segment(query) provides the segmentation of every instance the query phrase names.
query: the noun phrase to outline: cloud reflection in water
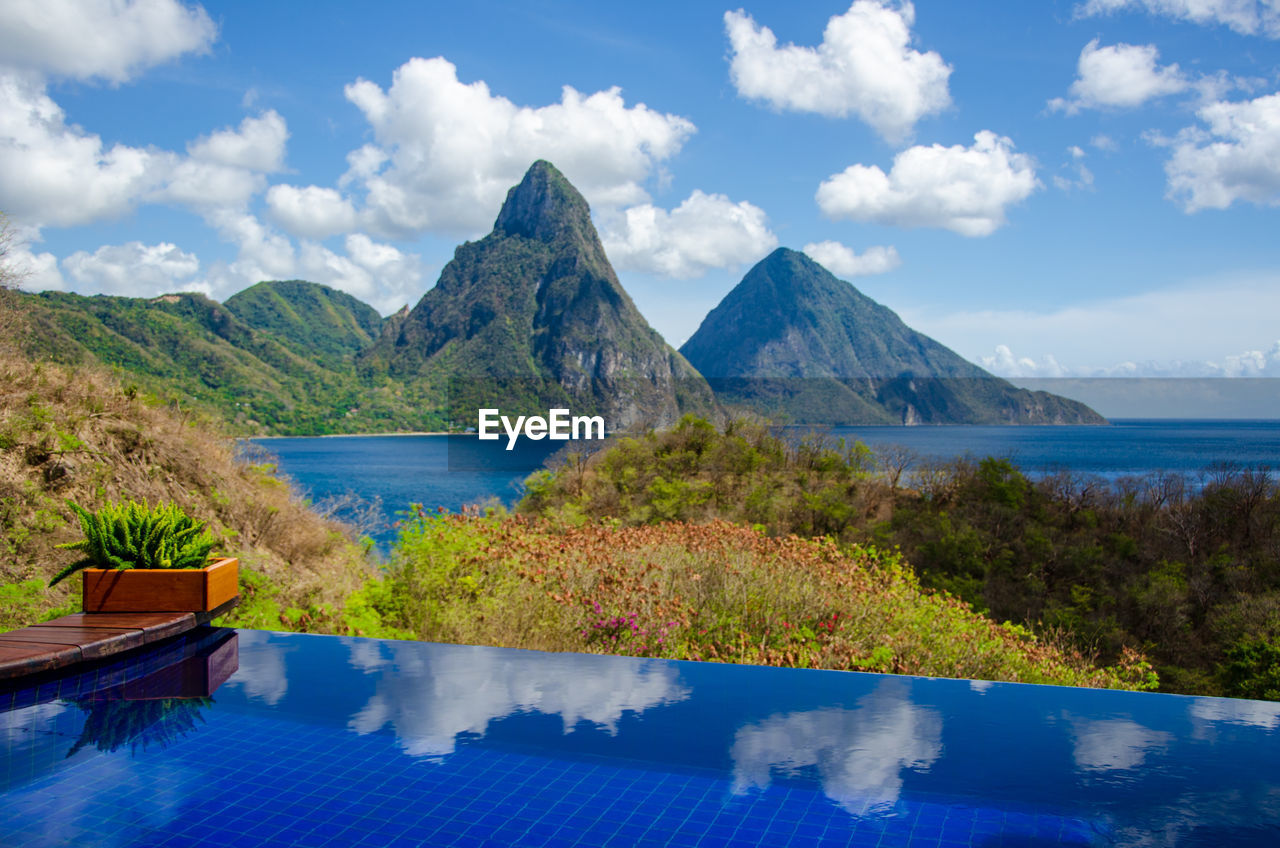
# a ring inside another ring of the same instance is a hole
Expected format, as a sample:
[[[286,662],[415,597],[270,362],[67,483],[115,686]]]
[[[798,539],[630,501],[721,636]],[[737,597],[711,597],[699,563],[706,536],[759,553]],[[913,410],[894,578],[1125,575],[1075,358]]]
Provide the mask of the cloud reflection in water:
[[[507,652],[480,648],[433,654],[430,659],[412,643],[362,643],[352,646],[351,664],[368,672],[390,667],[396,672],[379,678],[375,693],[347,724],[355,732],[366,735],[389,725],[397,735],[401,749],[413,756],[440,757],[453,753],[458,733],[484,734],[490,721],[521,712],[538,712],[561,717],[566,735],[583,721],[615,735],[621,715],[684,700],[690,691],[680,684],[677,671],[670,664],[619,657]]]
[[[868,808],[894,804],[901,795],[904,770],[927,771],[941,754],[942,718],[937,711],[910,703],[908,686],[900,681],[884,681],[868,696],[858,700],[856,709],[828,708],[777,715],[741,728],[736,735],[731,754],[734,765],[734,792],[741,793],[770,785],[772,769],[791,774],[805,767],[816,766],[825,795],[856,815]]]

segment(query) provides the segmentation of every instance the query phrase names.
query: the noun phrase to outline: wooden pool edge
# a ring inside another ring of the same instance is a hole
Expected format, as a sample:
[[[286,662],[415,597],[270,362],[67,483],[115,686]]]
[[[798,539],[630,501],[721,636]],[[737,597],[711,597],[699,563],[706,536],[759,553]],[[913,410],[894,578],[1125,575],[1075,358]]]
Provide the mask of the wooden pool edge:
[[[7,683],[32,675],[41,674],[120,654],[176,636],[205,625],[237,606],[240,599],[238,595],[211,610],[199,612],[131,613],[77,613],[28,627],[0,634],[0,682]]]

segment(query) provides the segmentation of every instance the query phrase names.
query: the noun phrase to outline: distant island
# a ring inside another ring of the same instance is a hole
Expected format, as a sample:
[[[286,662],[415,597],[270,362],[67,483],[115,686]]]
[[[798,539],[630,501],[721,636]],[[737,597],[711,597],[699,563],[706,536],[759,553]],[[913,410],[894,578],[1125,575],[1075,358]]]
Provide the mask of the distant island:
[[[206,408],[227,419],[238,432],[256,435],[312,435],[401,431],[459,431],[473,425],[477,407],[500,405],[516,413],[568,406],[576,413],[604,415],[611,431],[669,426],[686,413],[722,417],[747,412],[786,424],[1102,424],[1106,421],[1087,406],[1049,393],[1016,388],[905,325],[897,316],[799,252],[781,248],[757,264],[711,313],[679,352],[669,347],[638,311],[609,263],[583,197],[552,164],[538,160],[510,192],[488,237],[459,246],[434,287],[413,307],[383,318],[370,306],[343,292],[302,280],[260,282],[220,304],[196,292],[147,299],[50,292],[24,295],[31,326],[23,344],[28,354],[69,365],[100,363],[115,369],[126,384],[164,400]]]

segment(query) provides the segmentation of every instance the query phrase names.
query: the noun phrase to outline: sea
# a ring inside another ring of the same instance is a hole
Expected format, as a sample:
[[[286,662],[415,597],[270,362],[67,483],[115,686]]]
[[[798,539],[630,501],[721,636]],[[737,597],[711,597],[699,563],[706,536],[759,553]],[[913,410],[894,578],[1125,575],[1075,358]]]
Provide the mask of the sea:
[[[558,460],[551,452],[558,444],[520,439],[516,451],[504,451],[504,442],[480,442],[473,436],[414,435],[263,438],[252,440],[246,446],[259,460],[272,462],[316,508],[357,524],[385,552],[397,533],[396,525],[415,504],[428,510],[456,512],[476,503],[512,505],[521,498],[527,476]],[[1196,477],[1222,465],[1280,470],[1280,420],[1210,420],[1119,419],[1106,426],[1044,426],[830,427],[812,433],[829,444],[859,440],[876,450],[899,446],[909,449],[917,462],[966,456],[1006,458],[1033,477],[1065,471],[1109,480],[1155,472],[1176,472]],[[793,427],[786,435],[799,440],[811,431]]]

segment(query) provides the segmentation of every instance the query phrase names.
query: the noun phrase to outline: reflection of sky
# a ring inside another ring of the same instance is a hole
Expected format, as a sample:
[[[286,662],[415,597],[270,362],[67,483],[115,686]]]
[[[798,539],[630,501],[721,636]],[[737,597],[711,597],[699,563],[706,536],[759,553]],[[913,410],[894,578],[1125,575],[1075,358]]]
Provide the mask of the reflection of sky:
[[[288,691],[288,678],[285,665],[285,656],[288,650],[280,645],[267,642],[265,632],[241,630],[238,650],[238,670],[224,685],[231,688],[242,687],[246,696],[273,706],[278,704]]]
[[[350,664],[367,671],[390,665],[395,671],[380,678],[374,695],[350,720],[349,727],[362,735],[390,726],[397,735],[402,749],[414,756],[442,756],[454,752],[456,736],[465,733],[484,735],[490,721],[517,713],[534,711],[559,716],[567,735],[582,721],[614,733],[624,712],[642,713],[646,709],[687,699],[690,690],[681,686],[674,665],[616,657],[461,649],[427,656],[412,643],[353,643]]]
[[[1280,703],[1251,700],[1218,698],[1198,698],[1193,700],[1189,713],[1198,726],[1207,723],[1229,723],[1256,727],[1268,730],[1273,730],[1280,726]]]
[[[902,789],[903,770],[927,771],[941,754],[942,718],[937,711],[912,705],[905,683],[886,680],[852,709],[829,708],[776,715],[738,729],[732,748],[735,792],[769,786],[772,769],[789,772],[816,765],[825,795],[856,814],[868,805],[891,804],[897,801]]]
[[[1074,744],[1074,761],[1078,769],[1092,772],[1136,769],[1144,764],[1148,754],[1166,750],[1173,738],[1172,734],[1151,729],[1127,719],[1103,719],[1099,720],[1078,718],[1071,721]]]

